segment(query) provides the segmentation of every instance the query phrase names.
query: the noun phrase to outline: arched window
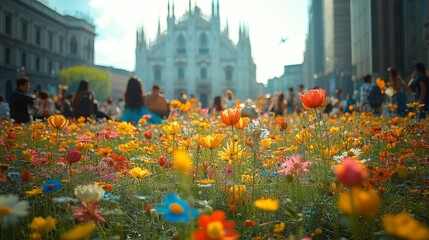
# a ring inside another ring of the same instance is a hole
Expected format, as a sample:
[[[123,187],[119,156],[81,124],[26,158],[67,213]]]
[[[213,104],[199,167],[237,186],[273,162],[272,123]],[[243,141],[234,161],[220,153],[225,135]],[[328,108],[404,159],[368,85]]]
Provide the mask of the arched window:
[[[186,54],[186,42],[184,37],[182,36],[184,35],[179,35],[178,39],[177,40],[177,54]]]
[[[160,83],[162,79],[161,68],[160,66],[155,66],[154,69],[154,81],[158,83]]]
[[[200,70],[200,79],[202,80],[206,80],[207,78],[207,69],[205,67],[201,67]]]
[[[208,45],[208,41],[207,37],[205,33],[204,33],[202,34],[201,35],[199,41],[199,53],[202,54],[208,54],[209,52]]]
[[[232,81],[233,73],[233,68],[231,67],[227,67],[225,70],[225,77],[226,81]]]
[[[179,81],[183,81],[185,78],[185,71],[184,66],[179,66],[177,69],[177,73],[178,79]]]
[[[71,38],[70,45],[70,52],[72,55],[76,55],[78,50],[77,47],[78,47],[77,45],[77,41],[75,37],[74,36]]]

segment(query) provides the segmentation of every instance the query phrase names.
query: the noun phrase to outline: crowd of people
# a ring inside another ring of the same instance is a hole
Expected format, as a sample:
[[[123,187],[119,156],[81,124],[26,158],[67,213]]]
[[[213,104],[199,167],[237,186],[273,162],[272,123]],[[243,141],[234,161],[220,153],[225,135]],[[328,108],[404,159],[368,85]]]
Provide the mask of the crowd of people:
[[[143,117],[150,123],[157,124],[170,117],[173,112],[158,85],[153,85],[150,93],[145,94],[140,80],[134,77],[129,79],[123,99],[119,98],[116,104],[110,96],[102,105],[97,101],[94,93],[90,88],[88,81],[81,80],[75,93],[71,95],[66,87],[62,86],[54,102],[47,91],[28,93],[30,86],[30,79],[24,76],[17,79],[17,89],[10,95],[8,105],[0,95],[0,118],[11,118],[17,123],[26,123],[36,119],[45,119],[54,114],[59,113],[67,117],[89,117],[99,119],[111,119],[125,121],[135,124]],[[382,81],[374,83],[371,74],[363,77],[363,84],[353,93],[347,92],[343,99],[341,89],[337,89],[333,95],[328,97],[327,103],[324,112],[330,116],[336,116],[354,111],[371,112],[375,115],[399,116],[404,117],[409,109],[406,103],[415,102],[421,103],[419,116],[425,117],[425,113],[429,111],[429,80],[425,67],[422,63],[416,63],[413,72],[408,83],[399,75],[397,70],[391,67],[387,69],[389,77],[387,83]],[[248,99],[241,107],[245,113],[254,118],[259,114],[269,113],[278,116],[283,116],[294,113],[301,113],[304,109],[298,96],[305,93],[304,85],[299,85],[297,93],[294,92],[294,88],[289,88],[287,93],[266,94],[264,98],[260,99],[260,107],[257,114],[253,106],[253,100]],[[212,104],[208,107],[208,112],[214,114],[227,108],[240,107],[231,90],[227,90],[224,96],[218,95],[214,97]],[[186,92],[182,92],[177,100],[183,104],[188,101]]]

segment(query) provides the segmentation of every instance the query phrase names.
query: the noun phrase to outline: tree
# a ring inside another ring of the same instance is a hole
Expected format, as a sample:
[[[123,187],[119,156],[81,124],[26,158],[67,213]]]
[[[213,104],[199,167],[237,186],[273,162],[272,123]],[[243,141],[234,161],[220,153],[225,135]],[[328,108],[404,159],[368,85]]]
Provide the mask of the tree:
[[[69,85],[69,92],[72,93],[76,92],[79,83],[82,79],[88,81],[90,89],[93,90],[97,99],[106,99],[110,95],[111,89],[111,80],[108,74],[101,70],[91,67],[81,66],[73,67],[61,70],[59,75],[61,85]]]

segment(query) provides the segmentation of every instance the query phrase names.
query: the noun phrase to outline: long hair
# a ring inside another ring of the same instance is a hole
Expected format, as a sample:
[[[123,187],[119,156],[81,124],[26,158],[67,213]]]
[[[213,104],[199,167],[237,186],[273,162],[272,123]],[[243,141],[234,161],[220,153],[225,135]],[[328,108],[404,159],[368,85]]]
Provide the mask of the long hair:
[[[401,90],[402,90],[401,80],[398,74],[397,70],[391,67],[388,68],[389,78],[390,84],[391,84],[393,89],[397,92]]]
[[[87,92],[89,91],[89,83],[85,80],[81,80],[79,84],[75,94],[72,101],[72,107],[75,108],[81,99],[82,95]]]
[[[214,109],[219,112],[220,111],[224,110],[223,109],[222,104],[222,100],[221,96],[217,95],[219,96],[215,96],[213,104],[213,109]]]
[[[144,100],[143,96],[144,94],[142,85],[140,81],[140,80],[135,77],[131,77],[128,82],[125,94],[125,108],[136,109],[140,109],[144,104]]]

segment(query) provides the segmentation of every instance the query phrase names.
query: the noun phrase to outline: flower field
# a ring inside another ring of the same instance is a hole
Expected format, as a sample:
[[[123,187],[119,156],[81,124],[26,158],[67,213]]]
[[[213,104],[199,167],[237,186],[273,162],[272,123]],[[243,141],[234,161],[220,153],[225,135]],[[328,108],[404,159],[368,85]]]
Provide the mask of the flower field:
[[[363,113],[356,113],[330,118],[322,114],[321,104],[311,100],[304,113],[280,117],[265,114],[256,119],[243,118],[239,109],[228,109],[218,114],[209,114],[191,103],[177,115],[159,125],[148,125],[144,117],[136,124],[110,121],[98,122],[88,119],[67,120],[60,115],[51,117],[48,121],[16,126],[9,120],[0,120],[0,239],[341,239],[429,239],[429,124],[428,119],[420,120],[411,115],[405,118],[385,118]]]

